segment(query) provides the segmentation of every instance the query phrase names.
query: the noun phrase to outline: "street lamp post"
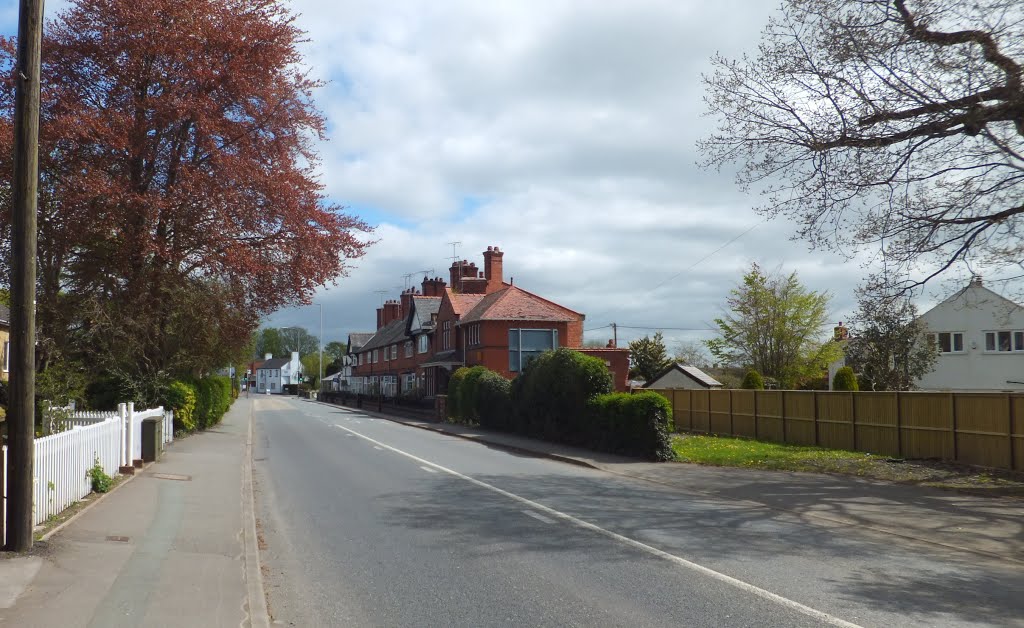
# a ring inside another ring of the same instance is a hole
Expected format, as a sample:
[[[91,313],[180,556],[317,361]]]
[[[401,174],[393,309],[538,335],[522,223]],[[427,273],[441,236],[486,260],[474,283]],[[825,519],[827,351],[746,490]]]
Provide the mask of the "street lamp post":
[[[322,303],[317,303],[319,308],[320,318],[319,352],[319,365],[318,386],[322,393],[323,365],[323,310]],[[318,400],[319,398],[319,392],[318,394]]]

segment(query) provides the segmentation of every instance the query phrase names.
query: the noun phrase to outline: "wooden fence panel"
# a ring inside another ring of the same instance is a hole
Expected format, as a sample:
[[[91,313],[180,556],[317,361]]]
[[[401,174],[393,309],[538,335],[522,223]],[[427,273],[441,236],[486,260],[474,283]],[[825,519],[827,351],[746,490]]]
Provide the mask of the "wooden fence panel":
[[[1024,395],[1011,395],[1012,426],[1011,433],[1012,446],[1011,450],[1013,459],[1012,464],[1012,468],[1016,470],[1024,470]]]
[[[690,409],[691,399],[690,390],[677,389],[673,391],[673,414],[677,431],[686,431],[692,429],[692,419]]]
[[[731,404],[733,415],[733,424],[732,428],[734,435],[752,438],[756,438],[757,434],[755,395],[755,390],[747,390],[735,389],[730,391],[731,395]]]
[[[690,390],[692,403],[691,410],[692,431],[706,433],[710,433],[710,404],[708,390]]]
[[[897,392],[860,392],[853,396],[854,438],[854,450],[896,456],[900,456],[900,444],[898,428],[899,412]]]
[[[1006,394],[978,394],[962,393],[954,396],[956,424],[956,460],[967,463],[1000,468],[1012,468],[1012,438],[1010,396]]]
[[[731,396],[729,390],[719,389],[708,389],[709,403],[709,411],[710,431],[715,434],[728,435],[732,435],[732,419]]]
[[[951,460],[955,459],[954,421],[953,408],[954,404],[952,393],[922,392],[899,393],[900,431],[901,457],[922,459],[931,458]]]
[[[785,442],[800,445],[816,445],[815,406],[814,391],[783,391],[783,397],[785,421]]]
[[[755,391],[755,400],[757,411],[756,419],[757,437],[759,439],[776,442],[785,442],[785,423],[783,413],[783,391],[772,391]]]
[[[853,399],[854,392],[834,392],[822,391],[813,393],[817,404],[817,437],[818,445],[829,448],[849,450],[854,450]]]

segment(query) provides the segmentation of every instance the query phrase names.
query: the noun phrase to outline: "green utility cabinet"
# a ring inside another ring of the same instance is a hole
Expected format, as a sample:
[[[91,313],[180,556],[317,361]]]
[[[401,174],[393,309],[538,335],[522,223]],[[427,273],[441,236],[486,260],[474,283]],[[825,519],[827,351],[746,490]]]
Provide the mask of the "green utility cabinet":
[[[162,430],[163,426],[163,422],[162,418],[156,417],[144,419],[142,422],[141,434],[142,446],[142,458],[144,462],[152,462],[157,460],[162,450],[163,438]]]

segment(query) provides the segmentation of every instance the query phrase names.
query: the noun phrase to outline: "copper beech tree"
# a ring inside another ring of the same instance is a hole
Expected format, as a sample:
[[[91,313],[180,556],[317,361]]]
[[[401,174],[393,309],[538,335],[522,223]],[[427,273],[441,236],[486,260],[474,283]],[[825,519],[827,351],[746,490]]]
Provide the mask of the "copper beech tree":
[[[719,130],[699,144],[710,166],[738,164],[740,185],[760,188],[768,200],[762,209],[769,216],[784,215],[798,225],[798,234],[813,243],[845,254],[871,248],[886,262],[872,283],[878,294],[904,293],[950,269],[986,267],[1001,278],[1021,277],[1024,265],[1024,2],[1015,0],[783,0],[781,14],[768,23],[756,54],[739,59],[713,58],[714,72],[705,77],[709,113],[719,119]]]
[[[305,73],[297,46],[302,36],[288,10],[278,0],[76,0],[45,28],[40,149],[39,318],[43,331],[59,350],[88,351],[118,368],[146,372],[194,370],[217,366],[245,344],[261,316],[283,306],[308,302],[315,288],[347,274],[348,261],[364,254],[369,226],[328,202],[314,171],[319,161],[313,144],[324,137],[325,122],[312,101],[317,82]],[[10,143],[12,83],[8,82],[0,99],[3,142]],[[16,43],[6,38],[0,58],[9,76]],[[2,245],[9,248],[9,212],[4,212]],[[2,168],[10,170],[10,151],[4,147]]]

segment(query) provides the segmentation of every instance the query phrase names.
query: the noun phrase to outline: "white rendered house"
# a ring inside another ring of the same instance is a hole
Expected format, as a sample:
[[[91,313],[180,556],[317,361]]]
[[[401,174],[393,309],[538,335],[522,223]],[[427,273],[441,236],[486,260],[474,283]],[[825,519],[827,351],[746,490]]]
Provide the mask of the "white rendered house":
[[[981,278],[975,278],[969,285],[920,316],[928,331],[930,339],[938,345],[940,353],[933,371],[920,379],[917,384],[921,389],[936,390],[995,390],[1018,391],[1024,390],[1024,308],[983,286]]]

